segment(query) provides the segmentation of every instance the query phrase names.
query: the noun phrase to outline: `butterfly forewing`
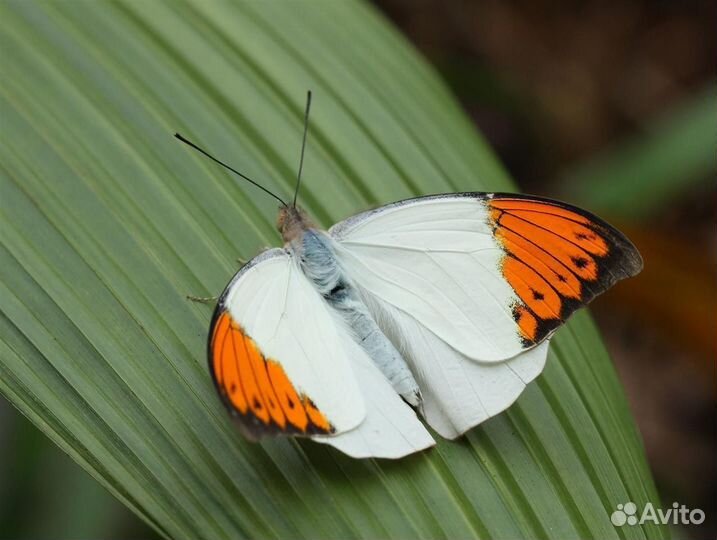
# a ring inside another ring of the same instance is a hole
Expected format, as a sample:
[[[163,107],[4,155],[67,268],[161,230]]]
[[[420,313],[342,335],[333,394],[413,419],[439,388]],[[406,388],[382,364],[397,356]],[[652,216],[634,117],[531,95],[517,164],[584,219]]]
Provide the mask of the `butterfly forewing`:
[[[410,408],[393,390],[390,384],[345,328],[338,323],[330,308],[304,276],[290,253],[279,248],[260,254],[240,270],[220,298],[211,327],[208,352],[210,369],[220,395],[246,436],[255,440],[265,436],[288,435],[309,436],[320,442],[331,445],[354,457],[398,458],[433,445],[434,441]]]
[[[620,232],[593,215],[565,204],[539,198],[505,194],[464,193],[423,197],[395,203],[355,216],[334,226],[330,232],[340,245],[339,257],[358,284],[370,294],[409,314],[444,341],[467,357],[484,362],[503,361],[538,343],[564,322],[571,313],[618,280],[639,273],[642,263],[635,248]]]
[[[276,249],[264,253],[248,263],[234,278],[219,301],[210,331],[209,362],[215,383],[226,405],[237,418],[244,432],[254,439],[267,435],[326,435],[349,430],[360,424],[365,415],[364,403],[334,321],[325,304],[284,250]]]

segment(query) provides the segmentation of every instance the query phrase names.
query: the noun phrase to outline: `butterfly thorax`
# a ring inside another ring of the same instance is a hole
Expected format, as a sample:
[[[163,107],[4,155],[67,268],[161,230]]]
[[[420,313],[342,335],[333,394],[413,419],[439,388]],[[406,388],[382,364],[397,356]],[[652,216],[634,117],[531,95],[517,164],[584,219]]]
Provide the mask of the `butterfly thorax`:
[[[288,245],[300,240],[304,233],[315,226],[304,210],[293,205],[291,206],[285,206],[280,208],[277,220],[277,227],[282,236],[284,242]]]
[[[364,302],[358,289],[338,262],[335,251],[338,247],[332,238],[325,232],[310,226],[306,220],[290,224],[291,241],[287,241],[287,246],[297,261],[301,270],[328,304],[350,329],[357,344],[363,349],[393,386],[397,393],[412,405],[420,407],[422,400],[418,386],[405,361],[394,345],[381,330]]]

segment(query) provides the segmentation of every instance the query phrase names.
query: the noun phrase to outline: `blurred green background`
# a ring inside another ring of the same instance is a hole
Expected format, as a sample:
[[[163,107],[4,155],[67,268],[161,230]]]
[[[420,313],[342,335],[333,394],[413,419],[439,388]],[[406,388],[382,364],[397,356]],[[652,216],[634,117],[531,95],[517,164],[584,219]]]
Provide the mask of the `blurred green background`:
[[[717,276],[717,195],[715,150],[717,110],[714,73],[716,3],[707,1],[535,2],[409,0],[381,0],[375,3],[437,68],[525,192],[559,198],[592,210],[621,228],[635,241],[647,262],[643,274],[597,300],[593,310],[626,389],[664,505],[677,501],[706,511],[706,524],[673,532],[676,538],[716,538],[715,505],[717,494],[715,387]],[[0,404],[0,537],[9,538],[156,538],[145,526],[3,400]]]

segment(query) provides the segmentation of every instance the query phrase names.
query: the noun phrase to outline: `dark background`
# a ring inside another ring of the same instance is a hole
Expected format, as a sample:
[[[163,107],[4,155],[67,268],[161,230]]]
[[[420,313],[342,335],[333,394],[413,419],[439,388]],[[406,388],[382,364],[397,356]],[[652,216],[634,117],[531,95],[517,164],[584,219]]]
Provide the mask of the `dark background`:
[[[559,198],[592,210],[625,231],[635,242],[646,260],[644,273],[595,300],[593,312],[612,355],[643,439],[664,509],[676,502],[704,510],[708,519],[702,527],[675,528],[674,538],[716,538],[717,432],[715,417],[717,338],[717,194],[715,150],[717,146],[717,97],[715,75],[717,4],[709,1],[531,2],[436,0],[381,0],[374,3],[399,27],[440,73],[524,192]],[[155,535],[4,401],[0,401],[0,537],[5,538],[151,538]]]

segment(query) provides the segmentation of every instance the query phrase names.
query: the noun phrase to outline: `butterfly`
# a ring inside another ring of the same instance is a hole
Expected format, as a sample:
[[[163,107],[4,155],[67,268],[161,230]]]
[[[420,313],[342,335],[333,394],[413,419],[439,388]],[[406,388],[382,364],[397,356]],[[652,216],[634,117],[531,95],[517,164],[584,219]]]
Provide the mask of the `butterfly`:
[[[623,234],[591,213],[555,200],[509,193],[468,192],[432,195],[402,200],[349,217],[324,231],[297,205],[311,100],[310,91],[306,103],[300,165],[294,198],[290,204],[176,133],[176,137],[276,198],[280,203],[277,225],[285,246],[264,251],[242,266],[219,297],[211,322],[207,347],[209,367],[217,392],[243,433],[250,440],[282,435],[307,437],[332,446],[353,457],[398,458],[430,447],[436,443],[421,419],[440,436],[451,440],[510,406],[545,366],[550,337],[574,312],[621,279],[636,275],[643,268],[639,252]]]

